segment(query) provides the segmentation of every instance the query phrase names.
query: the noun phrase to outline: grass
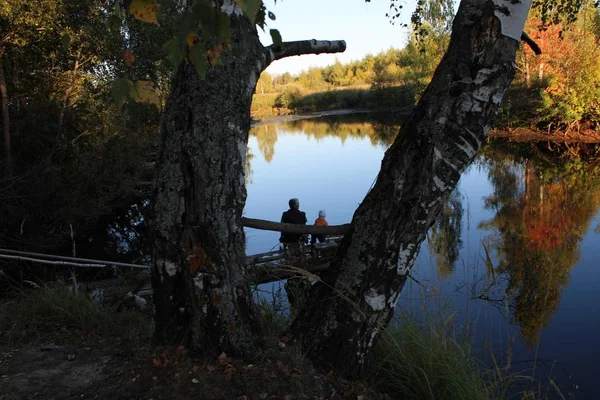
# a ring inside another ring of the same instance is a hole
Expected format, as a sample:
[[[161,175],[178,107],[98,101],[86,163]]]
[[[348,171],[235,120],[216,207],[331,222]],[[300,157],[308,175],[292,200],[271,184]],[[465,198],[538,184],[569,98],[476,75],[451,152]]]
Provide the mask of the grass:
[[[402,316],[398,327],[388,330],[383,334],[375,348],[371,368],[371,379],[374,386],[394,398],[411,399],[486,399],[499,398],[494,396],[467,344],[459,342],[448,336],[444,324],[434,323],[422,323],[410,316]]]
[[[445,320],[429,315],[419,320],[411,315],[402,315],[397,326],[386,330],[381,336],[372,355],[369,379],[373,389],[382,392],[395,399],[416,400],[437,400],[468,399],[472,400],[507,399],[532,399],[565,398],[551,379],[544,390],[528,371],[517,372],[511,369],[509,365],[501,366],[494,360],[491,368],[486,368],[479,362],[468,336],[457,337],[450,333],[452,329],[452,318]]]
[[[64,283],[54,283],[28,290],[24,290],[14,298],[1,301],[0,306],[0,339],[14,341],[31,341],[46,338],[54,332],[69,332],[74,331],[80,334],[89,334],[94,333],[103,337],[115,337],[130,338],[134,343],[138,343],[149,340],[153,331],[153,322],[151,316],[138,312],[124,311],[116,314],[109,308],[103,307],[93,301],[85,294],[75,294],[70,292]]]
[[[341,88],[315,92],[299,92],[289,100],[289,104],[281,110],[298,113],[342,109],[359,108],[372,109],[390,107],[405,107],[414,105],[418,88],[412,85],[379,88],[357,87]],[[276,100],[281,93],[254,94],[252,105],[252,116],[259,117],[277,113]]]
[[[548,393],[564,398],[556,386],[550,381],[542,394],[542,388],[528,389],[538,384],[529,374],[514,372],[508,365],[503,367],[494,361],[490,369],[480,364],[467,332],[456,336],[453,316],[445,318],[439,313],[431,313],[421,309],[417,318],[414,314],[403,313],[396,318],[394,325],[381,334],[373,352],[367,384],[376,398],[382,393],[393,399],[418,400],[473,399],[548,399]],[[137,312],[126,311],[116,314],[109,308],[102,307],[91,300],[85,295],[77,295],[70,292],[64,283],[57,283],[22,291],[20,295],[0,303],[0,341],[25,342],[64,336],[70,332],[82,336],[92,332],[105,338],[112,337],[130,338],[134,344],[146,343],[151,336],[153,323],[150,316]],[[275,340],[278,334],[288,326],[290,319],[285,297],[280,290],[273,289],[268,295],[257,296],[263,326],[267,335]],[[288,353],[285,365],[306,367],[306,361],[299,349]]]

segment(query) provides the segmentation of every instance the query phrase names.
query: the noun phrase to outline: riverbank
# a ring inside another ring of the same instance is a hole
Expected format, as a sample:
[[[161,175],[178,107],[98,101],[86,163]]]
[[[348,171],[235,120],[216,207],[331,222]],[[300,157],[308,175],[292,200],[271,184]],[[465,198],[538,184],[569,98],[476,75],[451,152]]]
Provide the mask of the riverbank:
[[[385,113],[392,114],[400,120],[408,117],[412,113],[413,107],[395,108],[386,108],[366,109],[354,108],[334,110],[313,112],[311,113],[293,114],[293,113],[277,116],[272,116],[261,119],[252,120],[251,127],[254,127],[279,123],[304,120],[316,118],[340,116],[359,114],[368,114]]]
[[[572,144],[578,143],[587,144],[600,144],[600,131],[596,131],[588,128],[580,129],[547,131],[526,127],[518,127],[514,128],[494,128],[489,131],[488,137],[492,139],[504,139],[517,142],[550,142]],[[353,108],[305,113],[297,114],[293,113],[276,116],[268,116],[261,119],[253,119],[251,126],[255,127],[286,122],[298,121],[317,118],[334,117],[347,115],[364,114],[388,114],[393,116],[397,121],[401,121],[409,117],[414,109],[413,105],[400,108],[377,108],[373,109]]]
[[[153,323],[151,313],[129,309],[116,314],[110,304],[98,305],[84,294],[74,295],[62,284],[50,284],[44,287],[24,291],[18,297],[0,302],[0,399],[124,399],[135,398],[172,399],[187,398],[248,400],[253,399],[330,399],[377,400],[402,398],[407,400],[424,398],[451,399],[457,398],[482,399],[501,398],[515,377],[503,370],[498,376],[480,368],[467,343],[445,335],[450,331],[445,320],[423,323],[407,315],[394,333],[384,333],[376,349],[369,377],[363,381],[349,381],[339,377],[333,371],[314,368],[294,343],[282,331],[283,324],[290,321],[277,310],[262,304],[265,349],[250,363],[221,354],[212,359],[201,359],[182,346],[154,347],[151,342]]]
[[[596,131],[589,129],[558,131],[549,132],[530,128],[508,128],[504,129],[492,129],[489,133],[489,138],[499,138],[506,139],[517,142],[536,142],[576,143],[600,144],[600,131]]]

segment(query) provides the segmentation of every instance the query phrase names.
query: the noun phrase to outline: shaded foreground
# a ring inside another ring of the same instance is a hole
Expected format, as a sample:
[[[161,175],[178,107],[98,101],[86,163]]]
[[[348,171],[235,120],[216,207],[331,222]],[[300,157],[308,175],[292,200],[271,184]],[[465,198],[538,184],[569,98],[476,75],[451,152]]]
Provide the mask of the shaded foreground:
[[[404,316],[395,334],[385,334],[377,347],[369,378],[365,381],[353,382],[339,378],[332,371],[315,369],[282,331],[289,322],[285,309],[281,305],[281,298],[273,298],[273,302],[263,301],[261,310],[266,336],[267,348],[250,364],[229,357],[223,353],[213,360],[199,359],[182,347],[153,347],[151,343],[152,319],[149,313],[127,310],[114,315],[110,305],[99,306],[85,296],[71,294],[64,285],[55,285],[26,292],[13,299],[0,303],[0,399],[128,399],[132,398],[175,399],[181,398],[224,399],[418,399],[426,398],[445,399],[461,398],[478,399],[505,398],[506,390],[513,386],[517,377],[505,369],[497,368],[485,373],[473,356],[468,345],[453,338],[444,322],[419,322],[411,316]],[[107,297],[118,298],[119,293],[111,293]],[[538,396],[528,393],[533,399]]]

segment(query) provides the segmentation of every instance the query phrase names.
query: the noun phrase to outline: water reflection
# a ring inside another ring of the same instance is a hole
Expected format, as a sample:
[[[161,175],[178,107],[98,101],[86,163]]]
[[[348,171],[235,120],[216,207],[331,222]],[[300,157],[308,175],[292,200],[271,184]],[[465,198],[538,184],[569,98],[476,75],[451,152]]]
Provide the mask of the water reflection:
[[[482,160],[494,189],[493,193],[485,198],[485,208],[494,212],[493,218],[479,223],[478,228],[493,231],[487,241],[496,252],[498,264],[496,268],[497,273],[506,279],[504,288],[513,308],[513,323],[518,325],[525,342],[532,347],[539,339],[541,329],[546,326],[558,308],[562,291],[568,283],[571,271],[579,259],[580,242],[588,230],[600,204],[600,182],[599,167],[594,163],[586,163],[581,160],[571,161],[552,161],[547,157],[541,157],[531,154],[526,158],[491,146],[482,154]]]
[[[368,138],[373,146],[382,146],[386,148],[392,144],[399,130],[400,125],[397,118],[389,114],[363,114],[323,117],[316,119],[306,119],[282,122],[277,124],[270,124],[258,126],[251,129],[250,134],[256,137],[259,149],[266,162],[270,163],[274,158],[278,135],[284,132],[305,135],[318,141],[327,138],[338,138],[343,145],[348,138]]]
[[[428,237],[428,247],[435,257],[438,274],[442,277],[449,277],[455,269],[456,263],[459,258],[459,252],[463,245],[462,236],[462,230],[464,209],[462,204],[463,198],[459,191],[455,190],[442,210],[431,228]]]

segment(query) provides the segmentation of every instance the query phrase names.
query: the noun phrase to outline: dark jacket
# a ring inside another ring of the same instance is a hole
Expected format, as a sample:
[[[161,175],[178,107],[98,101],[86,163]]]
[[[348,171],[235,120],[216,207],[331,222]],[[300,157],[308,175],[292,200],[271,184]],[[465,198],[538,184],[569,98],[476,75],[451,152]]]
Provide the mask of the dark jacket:
[[[306,224],[307,220],[305,213],[301,211],[294,209],[290,209],[282,214],[281,222],[284,223],[299,224],[303,225]],[[280,239],[280,243],[298,243],[302,235],[285,233],[282,233]]]

